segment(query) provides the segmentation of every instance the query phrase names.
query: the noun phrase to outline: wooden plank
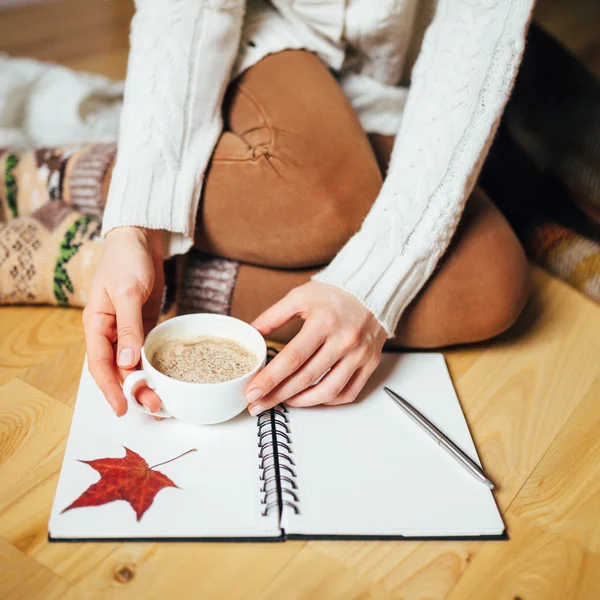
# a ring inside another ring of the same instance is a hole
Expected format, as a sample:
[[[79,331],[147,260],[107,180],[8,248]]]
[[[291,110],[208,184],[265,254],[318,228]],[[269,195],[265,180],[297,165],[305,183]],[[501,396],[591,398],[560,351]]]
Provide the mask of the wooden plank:
[[[458,581],[469,563],[482,545],[480,542],[453,542],[339,542],[309,542],[310,549],[324,554],[343,564],[353,572],[365,579],[380,585],[396,597],[405,598],[445,598]]]
[[[361,576],[355,569],[347,567],[338,561],[330,559],[327,555],[317,552],[311,547],[307,546],[282,568],[275,578],[258,597],[262,600],[294,600],[301,599],[309,600],[316,599],[323,600],[334,599],[355,600],[396,598],[397,596],[376,583]]]
[[[29,354],[27,342],[20,341],[22,337],[26,337],[24,333],[27,329],[27,324],[31,328],[39,328],[44,320],[51,314],[52,309],[45,307],[40,309],[36,307],[21,307],[3,306],[0,311],[0,385],[9,381],[20,374],[35,362],[27,361],[23,365],[23,360],[20,356],[19,351],[25,345],[25,349],[20,351]]]
[[[51,543],[45,540],[35,548],[32,556],[38,563],[42,564],[70,584],[75,591],[74,597],[101,597],[112,589],[120,589],[127,586],[136,575],[137,565],[142,563],[156,552],[155,544],[148,543],[66,543],[59,542]],[[96,584],[92,587],[90,580]]]
[[[512,514],[509,519],[510,541],[502,544],[486,544],[473,560],[471,565],[448,597],[448,600],[470,600],[474,598],[488,599],[527,600],[597,600],[600,596],[600,556],[586,552],[578,545],[561,537],[546,533]]]
[[[46,537],[38,539],[35,547],[29,547],[29,553],[37,562],[50,570],[71,585],[77,584],[91,572],[98,568],[101,563],[122,544],[112,543],[50,543]]]
[[[600,362],[590,348],[596,347],[600,336],[600,320],[597,306],[565,285],[537,269],[534,273],[534,292],[523,321],[529,324],[516,336],[491,343],[473,367],[456,382],[459,397],[484,466],[500,488],[495,495],[501,509],[508,506],[580,402],[600,374]]]
[[[258,597],[270,582],[303,547],[301,542],[274,543],[239,544],[225,543],[188,543],[124,544],[94,568],[72,588],[69,598],[76,600],[84,595],[91,597],[137,598],[221,598],[245,600]]]
[[[474,346],[463,349],[453,349],[444,351],[446,362],[448,368],[453,382],[456,386],[457,381],[471,368],[480,357],[482,353],[482,347]]]
[[[3,307],[0,311],[0,385],[59,352],[64,348],[84,339],[81,321],[81,310],[50,307]]]
[[[68,584],[44,567],[40,565],[33,559],[21,552],[6,541],[0,538],[0,597],[4,600],[45,600],[62,599],[68,591]]]
[[[354,570],[362,576],[368,577],[374,581],[381,581],[388,577],[397,565],[406,560],[421,546],[421,542],[391,542],[383,543],[379,542],[363,541],[346,542],[341,540],[334,541],[310,541],[306,544],[310,550],[320,553],[343,564],[348,568]]]
[[[0,536],[67,581],[77,582],[116,548],[119,544],[49,544],[47,540],[47,525],[57,482],[72,413],[72,409],[17,378],[0,388],[0,491]]]
[[[74,408],[81,370],[85,355],[85,344],[83,340],[65,347],[42,362],[32,367],[19,376],[22,380],[71,407]]]
[[[47,524],[72,413],[71,409],[22,381],[16,379],[0,387],[0,493],[0,535],[24,552],[32,553],[47,538]]]
[[[559,533],[562,537],[576,542],[588,551],[600,554],[600,378],[598,378],[523,487],[511,507],[511,512],[545,530],[552,533]]]

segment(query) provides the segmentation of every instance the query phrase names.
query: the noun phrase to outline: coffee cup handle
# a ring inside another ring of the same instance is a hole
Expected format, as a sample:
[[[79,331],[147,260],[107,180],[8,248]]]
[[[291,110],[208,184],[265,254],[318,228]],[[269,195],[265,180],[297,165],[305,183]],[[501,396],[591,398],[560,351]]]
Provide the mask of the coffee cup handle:
[[[137,402],[133,394],[133,391],[137,384],[143,381],[150,389],[155,390],[156,388],[149,376],[142,370],[138,370],[129,374],[125,379],[122,387],[124,395],[128,402],[139,410],[154,417],[169,418],[172,416],[162,407],[156,412],[151,412],[148,408]]]

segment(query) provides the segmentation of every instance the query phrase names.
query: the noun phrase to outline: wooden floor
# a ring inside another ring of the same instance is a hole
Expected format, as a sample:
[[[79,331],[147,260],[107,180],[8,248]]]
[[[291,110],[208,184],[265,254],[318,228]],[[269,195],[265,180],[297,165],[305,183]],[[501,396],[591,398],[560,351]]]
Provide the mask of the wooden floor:
[[[529,306],[512,333],[494,342],[446,353],[456,387],[486,470],[501,486],[495,496],[507,522],[509,542],[290,542],[283,544],[47,544],[47,522],[70,423],[84,346],[79,310],[43,308],[0,308],[0,599],[106,598],[349,599],[421,598],[539,600],[600,599],[600,307],[539,270],[532,269],[533,295]],[[124,72],[130,3],[124,0],[62,0],[0,13],[0,50],[47,59],[120,78]],[[537,14],[599,73],[599,4],[596,0],[541,2]]]

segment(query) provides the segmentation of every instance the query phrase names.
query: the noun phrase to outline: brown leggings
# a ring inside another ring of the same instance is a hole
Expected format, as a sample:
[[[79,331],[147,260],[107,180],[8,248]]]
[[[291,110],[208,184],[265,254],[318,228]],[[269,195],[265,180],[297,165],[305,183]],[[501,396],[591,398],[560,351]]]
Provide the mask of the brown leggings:
[[[364,134],[356,115],[333,77],[315,55],[302,51],[288,51],[265,58],[230,85],[224,107],[225,130],[216,148],[206,178],[195,239],[197,248],[211,254],[242,262],[232,300],[231,315],[250,321],[293,288],[302,284],[331,259],[360,226],[380,190],[394,138]],[[450,247],[430,281],[405,312],[398,326],[396,344],[412,347],[428,348],[483,340],[503,332],[515,321],[526,301],[528,290],[528,266],[521,246],[503,216],[478,189],[469,200],[461,223]],[[289,339],[301,324],[294,323],[279,331],[278,339]]]

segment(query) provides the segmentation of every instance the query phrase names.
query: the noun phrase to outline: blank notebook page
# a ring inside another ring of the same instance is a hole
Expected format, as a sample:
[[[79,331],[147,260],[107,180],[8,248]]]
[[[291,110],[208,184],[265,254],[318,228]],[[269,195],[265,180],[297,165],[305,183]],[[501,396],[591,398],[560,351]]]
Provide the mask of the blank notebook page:
[[[345,406],[290,409],[289,415],[297,477],[300,515],[285,506],[281,525],[289,535],[405,536],[409,537],[502,535],[504,525],[490,490],[471,475],[408,417],[383,389],[384,384],[405,398],[480,465],[477,454],[442,354],[384,354],[380,365],[357,402]]]
[[[74,415],[49,526],[50,537],[54,539],[76,539],[195,538],[276,537],[281,535],[277,514],[262,516],[259,461],[257,455],[257,420],[245,412],[234,419],[218,425],[196,427],[172,419],[158,422],[131,407],[126,416],[117,419],[90,374],[86,364],[83,369]],[[90,486],[100,479],[99,473],[80,461],[109,457],[124,457],[126,447],[139,454],[151,465],[166,461],[193,448],[194,452],[157,468],[179,487],[161,490],[139,522],[130,505],[122,500],[98,506],[62,511]]]

